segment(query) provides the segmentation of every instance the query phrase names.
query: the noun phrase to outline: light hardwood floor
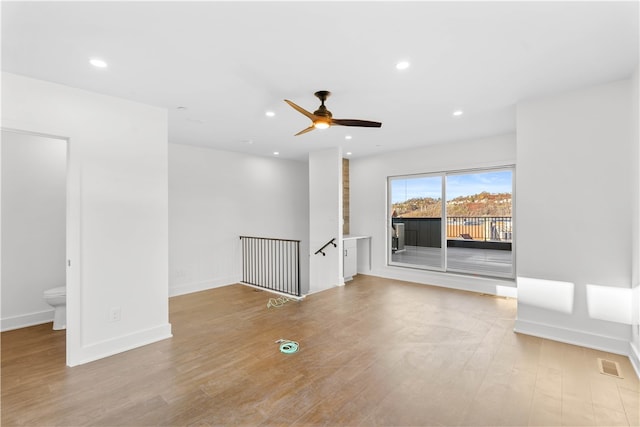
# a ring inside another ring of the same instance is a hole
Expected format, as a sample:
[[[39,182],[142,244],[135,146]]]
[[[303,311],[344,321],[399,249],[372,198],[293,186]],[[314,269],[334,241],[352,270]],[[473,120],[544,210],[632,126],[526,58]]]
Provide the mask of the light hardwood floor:
[[[173,326],[173,338],[81,366],[65,368],[65,333],[51,330],[51,324],[2,333],[2,426],[86,425],[105,426],[180,425],[208,426],[217,425],[447,425],[600,425],[640,425],[640,385],[627,358],[513,333],[517,301],[360,275],[346,285],[307,297],[302,303],[290,302],[279,308],[266,308],[269,295],[238,284],[170,299],[170,320]],[[620,363],[624,380],[600,374],[596,365],[598,356]],[[289,355],[280,353],[274,341],[282,337],[300,342],[300,352]]]

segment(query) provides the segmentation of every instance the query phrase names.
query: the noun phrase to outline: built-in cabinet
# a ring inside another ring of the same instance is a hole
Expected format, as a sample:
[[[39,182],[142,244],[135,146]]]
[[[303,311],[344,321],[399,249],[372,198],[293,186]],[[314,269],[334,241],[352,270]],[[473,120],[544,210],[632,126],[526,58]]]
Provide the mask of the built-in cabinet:
[[[343,240],[343,276],[345,280],[351,280],[353,276],[357,275],[357,240],[352,238],[348,238]]]
[[[371,269],[371,255],[370,248],[371,244],[370,240],[370,236],[355,236],[343,235],[343,273],[344,281],[350,281],[358,272],[358,241],[363,240],[369,243],[368,247],[364,246],[360,249],[363,249],[365,256],[369,253],[369,269]]]

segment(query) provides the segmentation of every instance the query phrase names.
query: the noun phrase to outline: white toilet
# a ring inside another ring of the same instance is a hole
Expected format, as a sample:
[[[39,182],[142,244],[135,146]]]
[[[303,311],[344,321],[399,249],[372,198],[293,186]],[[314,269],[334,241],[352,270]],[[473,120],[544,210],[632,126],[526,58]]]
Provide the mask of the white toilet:
[[[44,300],[55,309],[53,325],[53,330],[61,330],[66,329],[66,286],[62,286],[46,290],[44,293]]]

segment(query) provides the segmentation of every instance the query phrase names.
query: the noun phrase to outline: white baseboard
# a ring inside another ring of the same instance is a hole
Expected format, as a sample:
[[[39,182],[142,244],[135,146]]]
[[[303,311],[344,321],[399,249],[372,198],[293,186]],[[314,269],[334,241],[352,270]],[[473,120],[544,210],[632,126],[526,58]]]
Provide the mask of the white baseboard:
[[[169,297],[172,297],[221,287],[241,282],[239,277],[229,277],[227,278],[189,283],[177,285],[170,285],[169,290]]]
[[[639,349],[632,343],[630,343],[629,358],[638,378],[640,378],[640,349]]]
[[[565,328],[517,319],[516,320],[514,330],[515,332],[579,346],[621,355],[629,356],[629,341],[617,338],[588,333],[588,332]]]
[[[366,274],[374,276],[397,280],[407,281],[422,284],[479,293],[511,298],[517,298],[517,290],[515,281],[512,279],[507,279],[484,277],[479,277],[468,275],[452,273],[443,273],[431,271],[390,266],[380,270],[372,271]]]
[[[306,296],[314,294],[321,292],[338,287],[344,287],[345,285],[344,281],[339,281],[339,282],[333,285],[332,285],[318,289],[311,289],[305,294],[304,295]]]
[[[71,367],[87,363],[110,356],[172,337],[171,328],[171,324],[168,323],[163,325],[129,334],[119,337],[88,345],[82,346],[76,357],[72,360],[67,359],[67,365]]]
[[[1,324],[0,329],[2,332],[46,323],[52,322],[54,318],[54,309],[48,310],[21,315],[3,318],[1,320]]]
[[[240,281],[239,284],[261,291],[274,294],[274,295],[278,295],[291,299],[300,301],[301,300],[305,299],[306,295],[298,296],[270,289],[257,286],[247,283]]]

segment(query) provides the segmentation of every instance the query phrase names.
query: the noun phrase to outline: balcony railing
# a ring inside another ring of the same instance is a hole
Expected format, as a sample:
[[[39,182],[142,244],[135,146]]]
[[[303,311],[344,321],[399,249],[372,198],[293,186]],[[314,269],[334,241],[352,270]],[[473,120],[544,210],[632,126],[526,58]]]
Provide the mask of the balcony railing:
[[[512,242],[512,217],[447,217],[447,239],[460,239],[458,238],[488,241],[501,241]]]
[[[455,241],[478,242],[492,242],[508,244],[510,250],[512,239],[512,217],[495,216],[487,217],[461,217],[447,217],[446,237],[448,246],[461,246]],[[410,246],[431,247],[441,247],[442,232],[441,227],[441,218],[403,217],[393,218],[393,224],[404,224],[404,234],[405,244]]]

